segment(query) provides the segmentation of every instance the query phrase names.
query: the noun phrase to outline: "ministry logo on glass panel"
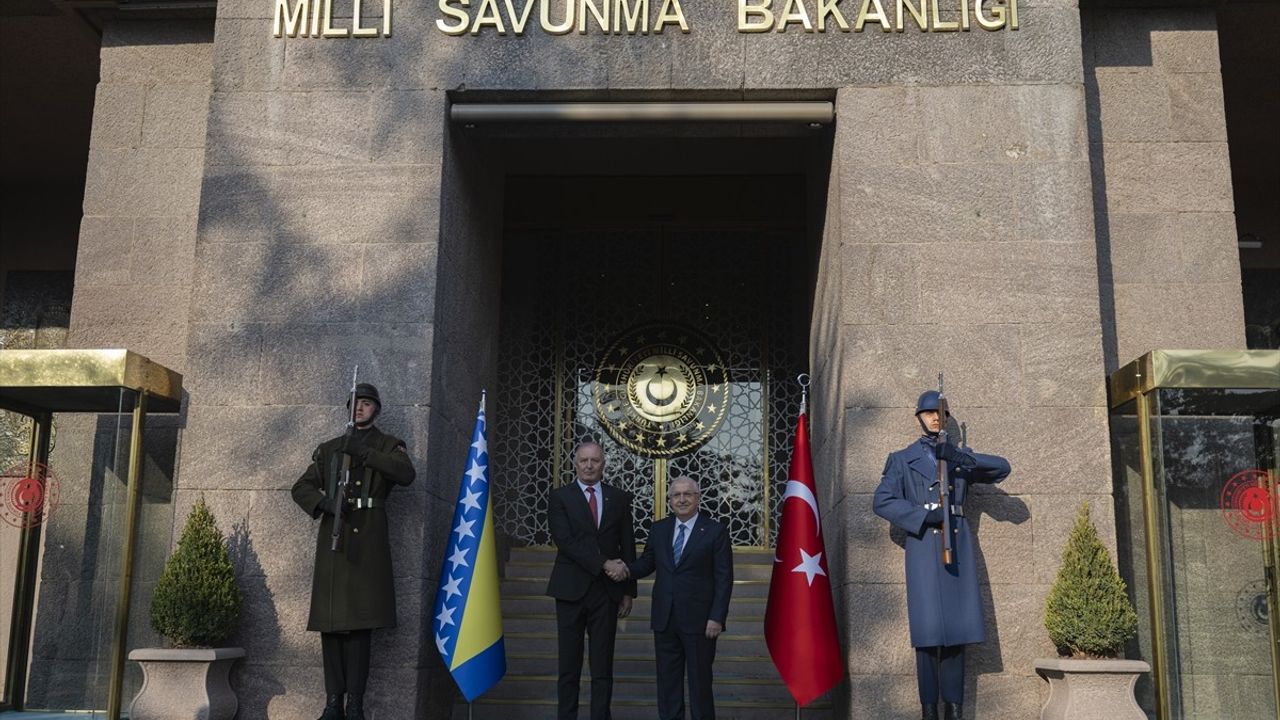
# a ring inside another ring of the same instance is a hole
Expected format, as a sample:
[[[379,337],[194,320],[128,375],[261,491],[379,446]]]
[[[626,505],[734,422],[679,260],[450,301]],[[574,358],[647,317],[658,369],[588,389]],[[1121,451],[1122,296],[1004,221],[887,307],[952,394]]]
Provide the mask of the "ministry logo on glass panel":
[[[602,358],[597,369],[594,396],[597,413],[610,437],[633,452],[650,458],[673,458],[696,449],[710,439],[725,418],[729,396],[726,368],[716,348],[705,335],[689,327],[671,324],[649,324],[629,330],[616,339]]]

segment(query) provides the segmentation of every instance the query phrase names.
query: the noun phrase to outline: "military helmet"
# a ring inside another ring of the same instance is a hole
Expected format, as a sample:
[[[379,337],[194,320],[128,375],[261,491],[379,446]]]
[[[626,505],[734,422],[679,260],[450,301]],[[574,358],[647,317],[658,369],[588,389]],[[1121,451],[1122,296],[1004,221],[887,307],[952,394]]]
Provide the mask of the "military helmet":
[[[927,411],[938,411],[940,404],[940,393],[936,390],[929,390],[924,392],[919,396],[916,407],[915,414],[918,415],[922,412]]]
[[[381,402],[378,390],[375,386],[369,383],[358,383],[356,386],[355,399],[365,398],[371,400],[378,405],[379,409],[381,408]]]

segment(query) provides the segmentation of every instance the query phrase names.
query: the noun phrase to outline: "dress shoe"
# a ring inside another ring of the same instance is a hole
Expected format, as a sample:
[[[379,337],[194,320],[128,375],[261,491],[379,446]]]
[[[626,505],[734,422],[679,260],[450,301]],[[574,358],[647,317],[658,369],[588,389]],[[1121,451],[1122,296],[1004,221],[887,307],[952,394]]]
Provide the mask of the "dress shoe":
[[[328,695],[325,707],[319,720],[344,720],[344,716],[343,695],[339,694]]]
[[[922,720],[938,720],[938,709],[936,704],[928,703],[930,704],[922,704]]]
[[[363,710],[363,696],[360,694],[350,694],[348,697],[345,720],[366,720]]]
[[[962,704],[949,702],[944,702],[944,720],[961,720],[963,716]]]

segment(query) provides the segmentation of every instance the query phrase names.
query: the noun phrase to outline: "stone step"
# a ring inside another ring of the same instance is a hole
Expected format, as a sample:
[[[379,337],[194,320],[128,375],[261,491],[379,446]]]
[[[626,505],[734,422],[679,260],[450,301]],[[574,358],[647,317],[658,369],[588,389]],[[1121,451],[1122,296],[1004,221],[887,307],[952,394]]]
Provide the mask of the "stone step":
[[[553,563],[551,557],[534,559],[517,559],[513,558],[504,564],[504,579],[525,578],[535,578],[545,581],[549,575]],[[734,576],[736,580],[767,580],[771,577],[772,569],[772,555],[766,556],[767,562],[745,562],[741,554],[735,552],[734,565]]]
[[[502,622],[504,633],[509,635],[531,632],[544,632],[555,628],[554,613],[542,614],[504,613]],[[750,617],[739,614],[736,607],[731,605],[727,621],[728,629],[734,633],[763,636],[763,617]],[[629,617],[620,621],[619,631],[646,632],[650,625],[650,615],[647,607],[642,607],[638,604]]]
[[[504,613],[517,613],[522,612],[555,614],[555,599],[541,593],[525,594],[509,592],[504,587],[501,599]],[[767,597],[741,597],[735,594],[731,599],[731,608],[734,614],[740,614],[745,617],[763,617],[767,603]],[[639,593],[634,605],[637,610],[642,606],[647,609],[650,603],[651,594]]]
[[[531,547],[509,548],[508,562],[552,562],[556,554],[556,548],[548,546],[535,546]],[[733,551],[735,566],[742,564],[772,564],[773,548],[756,548],[734,547]],[[637,556],[643,551],[644,545],[637,545]]]
[[[719,675],[754,678],[762,681],[777,682],[779,677],[775,667],[767,655],[734,656],[718,653],[715,662],[715,672]],[[531,653],[517,652],[508,649],[507,658],[508,675],[530,675],[545,674],[556,667],[557,659],[555,652],[535,652]],[[614,672],[635,674],[656,672],[654,653],[651,645],[648,652],[635,655],[615,653]]]
[[[741,677],[719,672],[714,676],[714,686],[717,699],[723,698],[727,701],[758,701],[776,705],[782,705],[791,701],[791,697],[782,682],[763,682],[758,678]],[[507,674],[488,694],[495,698],[532,700],[556,697],[556,676],[553,672],[549,674],[531,675]],[[656,695],[656,682],[653,672],[635,673],[614,672],[614,697],[619,700],[651,701]],[[589,674],[584,670],[582,685],[585,694],[590,682]]]
[[[545,574],[539,577],[507,577],[501,580],[502,592],[506,594],[526,595],[545,594],[547,578]],[[734,579],[732,594],[732,598],[767,598],[768,594],[769,580],[765,578],[759,579]],[[641,594],[650,595],[652,591],[653,577],[638,581],[638,590]]]
[[[546,596],[505,595],[501,598],[503,618],[543,618],[553,623],[555,616],[555,600]],[[768,598],[735,598],[730,600],[728,622],[733,623],[763,623]],[[650,617],[651,599],[650,595],[642,593],[634,600],[632,616]]]
[[[531,654],[555,653],[557,638],[554,628],[549,627],[545,632],[504,632],[504,641],[508,652]],[[653,651],[653,636],[645,621],[620,626],[615,643],[615,654],[642,656],[649,656]],[[722,654],[738,657],[768,657],[763,633],[750,635],[734,632],[731,625],[730,630],[717,640],[717,656]]]
[[[476,701],[469,717],[467,705],[461,703],[454,705],[453,720],[522,720],[554,720],[556,716],[556,703],[554,699],[518,699],[492,698],[485,696]],[[793,704],[758,701],[737,701],[716,697],[717,718],[721,720],[787,720],[796,716]],[[616,720],[651,720],[656,716],[654,700],[628,700],[615,697],[611,705],[611,716]],[[803,709],[800,716],[802,720],[833,720],[831,703],[820,700]],[[580,701],[579,718],[588,717],[589,693],[584,689]]]

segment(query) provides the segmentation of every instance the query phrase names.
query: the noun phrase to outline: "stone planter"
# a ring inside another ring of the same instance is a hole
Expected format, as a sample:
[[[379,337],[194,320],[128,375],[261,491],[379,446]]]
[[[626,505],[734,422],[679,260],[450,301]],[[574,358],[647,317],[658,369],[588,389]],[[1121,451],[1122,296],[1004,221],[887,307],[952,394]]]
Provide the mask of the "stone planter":
[[[1134,688],[1139,676],[1151,670],[1147,662],[1135,660],[1051,658],[1035,660],[1036,671],[1050,683],[1050,695],[1041,712],[1040,720],[1146,720],[1147,716],[1135,700]]]
[[[130,705],[129,720],[232,720],[238,710],[238,700],[229,683],[229,671],[236,660],[245,656],[243,648],[188,649],[143,648],[130,652],[128,657],[141,665],[144,676],[142,687]]]

